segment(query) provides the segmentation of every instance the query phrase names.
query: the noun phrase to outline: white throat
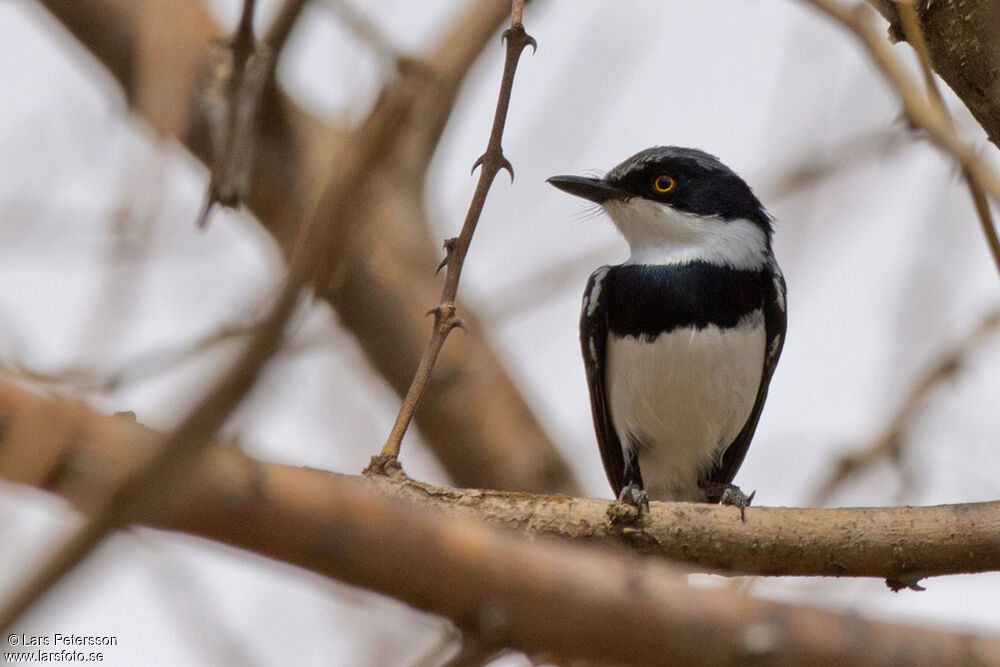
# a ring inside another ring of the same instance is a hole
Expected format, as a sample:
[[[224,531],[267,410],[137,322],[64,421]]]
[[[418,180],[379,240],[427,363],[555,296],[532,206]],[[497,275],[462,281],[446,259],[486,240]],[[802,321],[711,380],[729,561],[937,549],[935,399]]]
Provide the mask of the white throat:
[[[767,235],[759,226],[745,219],[725,220],[712,216],[703,216],[677,211],[664,204],[641,198],[635,198],[624,201],[614,200],[605,202],[602,206],[629,244],[631,255],[625,264],[654,264],[658,265],[685,264],[694,261],[703,261],[739,269],[755,269],[767,262]]]

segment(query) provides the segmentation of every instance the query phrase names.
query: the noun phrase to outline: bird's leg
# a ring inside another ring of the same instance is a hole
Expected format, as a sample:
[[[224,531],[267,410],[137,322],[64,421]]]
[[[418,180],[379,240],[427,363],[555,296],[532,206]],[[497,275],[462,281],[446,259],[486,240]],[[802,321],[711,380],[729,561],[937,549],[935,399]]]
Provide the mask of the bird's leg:
[[[644,507],[647,514],[649,510],[649,498],[639,482],[630,481],[627,485],[623,487],[616,501],[609,504],[607,511],[608,519],[611,524],[619,527],[624,533],[637,534],[642,532],[641,528],[635,528],[642,520]]]
[[[745,509],[749,507],[755,495],[755,491],[748,495],[742,492],[736,485],[716,482],[708,482],[702,481],[699,485],[701,489],[705,494],[709,502],[717,502],[722,505],[729,505],[738,507],[740,511],[741,520],[745,522]]]
[[[643,507],[648,512],[650,508],[648,495],[640,485],[631,480],[621,491],[618,497],[619,502],[635,507],[641,518]]]

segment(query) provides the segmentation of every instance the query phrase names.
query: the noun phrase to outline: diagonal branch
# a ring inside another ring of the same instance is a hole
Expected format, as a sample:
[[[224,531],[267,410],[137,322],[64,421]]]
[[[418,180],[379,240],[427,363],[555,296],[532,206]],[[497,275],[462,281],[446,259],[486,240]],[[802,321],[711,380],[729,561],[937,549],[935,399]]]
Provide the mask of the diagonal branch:
[[[446,267],[446,279],[439,305],[433,309],[434,326],[410,387],[379,457],[383,460],[395,460],[399,454],[401,442],[429,380],[431,373],[446,339],[453,328],[466,326],[458,316],[455,302],[462,268],[491,185],[501,169],[506,169],[513,180],[513,168],[503,153],[501,142],[507,116],[516,68],[523,50],[528,46],[535,47],[535,40],[526,33],[520,20],[523,3],[514,2],[512,25],[504,34],[507,48],[499,95],[486,151],[474,164],[473,169],[480,167],[480,177],[459,236],[445,241],[446,257],[439,268]]]
[[[981,346],[992,338],[1000,327],[1000,309],[994,309],[981,318],[974,326],[941,354],[933,364],[924,371],[913,385],[882,432],[863,450],[842,457],[826,478],[815,486],[816,490],[809,505],[824,505],[839,487],[868,470],[876,463],[887,458],[894,459],[899,457],[909,429],[925,408],[932,393],[944,382],[954,377],[962,368],[967,359],[979,350]]]
[[[915,8],[910,2],[898,1],[896,3],[905,37],[917,54],[925,81],[929,100],[941,113],[944,118],[951,124],[954,132],[954,123],[935,80],[927,43]],[[968,168],[963,166],[963,176],[969,188],[978,219],[996,268],[1000,272],[1000,244],[985,193],[980,185]]]
[[[214,68],[214,80],[209,88],[207,98],[209,126],[213,147],[213,161],[204,204],[197,222],[198,228],[204,228],[215,203],[235,209],[245,200],[256,150],[257,119],[262,95],[269,76],[273,54],[266,46],[258,44],[254,33],[253,20],[256,0],[243,0],[241,16],[236,30],[217,53],[217,61]]]
[[[867,5],[846,6],[835,0],[809,0],[811,4],[853,33],[858,39],[899,99],[906,115],[914,125],[924,130],[933,143],[956,160],[967,178],[996,202],[1000,203],[1000,179],[985,159],[959,136],[944,107],[927,100],[906,72],[904,67],[892,53],[888,42],[876,32],[871,20],[872,11]],[[989,229],[984,228],[994,261],[1000,270],[1000,244],[995,241],[996,234],[990,222]],[[981,220],[985,203],[981,198],[975,201]]]

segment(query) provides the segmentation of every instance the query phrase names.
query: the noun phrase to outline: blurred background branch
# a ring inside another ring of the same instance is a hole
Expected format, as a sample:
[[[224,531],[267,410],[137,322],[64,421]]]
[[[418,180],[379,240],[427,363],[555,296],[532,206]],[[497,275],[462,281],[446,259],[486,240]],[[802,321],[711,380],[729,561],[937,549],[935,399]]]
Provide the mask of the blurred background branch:
[[[935,390],[962,371],[971,357],[986,343],[993,339],[1000,325],[1000,308],[990,311],[956,341],[941,352],[920,375],[909,389],[902,401],[879,435],[864,448],[856,452],[845,455],[832,467],[827,477],[817,484],[809,505],[822,505],[827,503],[837,490],[854,478],[870,470],[875,464],[888,459],[898,465],[902,457],[907,434],[919,420]]]
[[[334,306],[343,324],[357,337],[371,364],[403,396],[418,365],[428,327],[425,311],[438,301],[438,283],[433,274],[438,258],[423,200],[427,167],[452,108],[458,87],[478,54],[509,15],[510,4],[501,0],[477,0],[460,15],[435,48],[404,71],[382,94],[405,90],[412,98],[394,150],[369,166],[364,190],[369,203],[355,227],[360,232],[339,250],[346,260],[316,294]],[[455,482],[463,486],[575,493],[579,489],[568,467],[503,368],[478,324],[474,309],[460,303],[470,334],[454,341],[441,355],[435,381],[430,383],[415,416],[419,430]],[[209,58],[208,47],[220,31],[197,0],[173,3],[169,12],[146,11],[160,3],[119,0],[42,0],[42,4],[114,74],[133,109],[166,136],[176,137],[204,161],[211,158],[203,117],[190,117],[192,85],[166,86],[165,81],[180,79],[192,83]],[[265,90],[261,105],[260,145],[246,204],[288,253],[292,251],[294,231],[303,215],[301,207],[321,185],[325,168],[356,129],[329,127],[273,87]],[[144,60],[141,55],[148,43],[171,42],[171,54]],[[154,105],[136,93],[146,78],[156,81],[159,93]],[[331,210],[319,212],[324,224],[341,224]],[[143,72],[142,63],[148,61],[156,72]],[[99,26],[92,17],[103,16]]]

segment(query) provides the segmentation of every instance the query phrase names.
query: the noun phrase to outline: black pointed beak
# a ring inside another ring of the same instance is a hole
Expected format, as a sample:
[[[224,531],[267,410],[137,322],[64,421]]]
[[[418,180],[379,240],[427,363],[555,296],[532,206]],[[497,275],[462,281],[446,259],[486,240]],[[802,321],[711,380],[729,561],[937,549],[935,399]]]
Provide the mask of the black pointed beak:
[[[608,184],[602,179],[565,175],[549,177],[547,182],[563,191],[599,204],[609,200],[626,198],[626,194],[623,190]]]

